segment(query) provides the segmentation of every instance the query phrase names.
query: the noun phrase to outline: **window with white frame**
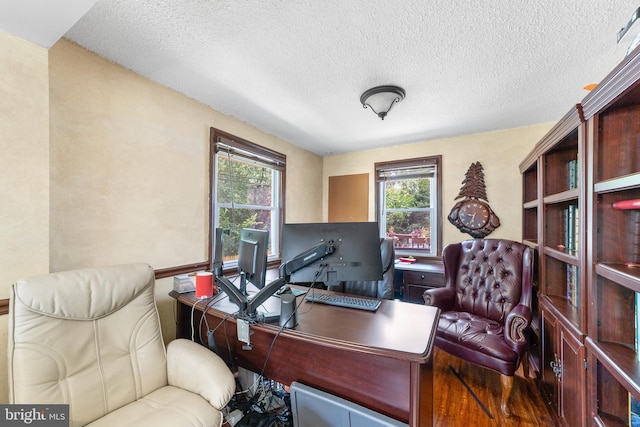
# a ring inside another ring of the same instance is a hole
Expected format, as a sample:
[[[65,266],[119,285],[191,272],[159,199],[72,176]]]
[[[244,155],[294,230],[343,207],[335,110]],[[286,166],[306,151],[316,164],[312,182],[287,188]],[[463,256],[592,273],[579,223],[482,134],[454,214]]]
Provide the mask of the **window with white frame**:
[[[280,232],[284,219],[284,181],[286,162],[286,156],[216,129],[211,128],[211,139],[213,146],[211,196],[212,203],[211,216],[212,229],[219,228],[226,230],[223,240],[223,259],[226,266],[234,267],[237,260],[240,232],[243,227],[270,231],[269,260],[280,258],[279,244]]]
[[[394,239],[395,252],[400,255],[427,257],[441,255],[441,156],[434,156],[378,163],[375,164],[376,184],[376,213],[382,236]]]

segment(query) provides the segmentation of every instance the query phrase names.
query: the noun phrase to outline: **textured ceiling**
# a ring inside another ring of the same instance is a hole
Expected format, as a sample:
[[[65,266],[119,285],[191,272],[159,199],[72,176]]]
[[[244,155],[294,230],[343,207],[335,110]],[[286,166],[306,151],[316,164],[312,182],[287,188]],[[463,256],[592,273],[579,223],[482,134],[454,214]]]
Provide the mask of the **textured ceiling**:
[[[600,80],[623,59],[628,43],[616,45],[616,35],[639,5],[635,0],[537,0],[523,1],[489,0],[472,2],[455,0],[106,0],[97,2],[64,36],[71,40],[142,75],[303,148],[325,155],[556,121],[588,93],[582,87]],[[383,122],[358,102],[364,90],[384,83],[402,86],[408,92],[403,102],[395,106]]]

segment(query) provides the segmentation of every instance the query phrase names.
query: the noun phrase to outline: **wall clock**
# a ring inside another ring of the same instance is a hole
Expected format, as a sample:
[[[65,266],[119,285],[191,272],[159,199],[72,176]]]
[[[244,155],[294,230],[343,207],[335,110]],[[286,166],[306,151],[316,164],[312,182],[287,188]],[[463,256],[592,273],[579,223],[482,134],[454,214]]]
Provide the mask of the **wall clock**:
[[[500,221],[497,215],[493,211],[490,206],[487,198],[482,165],[478,161],[471,165],[466,173],[463,181],[463,185],[456,199],[458,200],[452,209],[448,217],[449,221],[462,232],[470,235],[475,238],[483,238],[488,235],[500,225]]]

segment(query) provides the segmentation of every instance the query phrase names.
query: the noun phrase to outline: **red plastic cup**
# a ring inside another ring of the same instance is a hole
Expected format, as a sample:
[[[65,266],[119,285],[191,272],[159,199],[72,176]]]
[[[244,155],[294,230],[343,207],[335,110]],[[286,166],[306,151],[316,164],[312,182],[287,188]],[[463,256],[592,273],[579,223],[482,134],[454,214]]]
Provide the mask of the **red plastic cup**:
[[[197,272],[196,277],[195,296],[200,299],[209,298],[213,295],[213,272]]]

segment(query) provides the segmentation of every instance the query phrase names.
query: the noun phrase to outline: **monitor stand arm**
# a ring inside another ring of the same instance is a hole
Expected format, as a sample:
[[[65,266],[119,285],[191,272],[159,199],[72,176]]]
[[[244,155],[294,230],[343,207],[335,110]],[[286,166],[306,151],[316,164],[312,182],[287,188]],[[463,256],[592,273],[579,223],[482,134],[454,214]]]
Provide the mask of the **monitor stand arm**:
[[[334,253],[335,249],[335,245],[333,241],[331,241],[326,244],[322,243],[315,246],[303,252],[292,259],[282,264],[279,269],[279,277],[289,281],[291,274],[330,254]]]
[[[327,244],[319,244],[288,261],[282,264],[279,269],[279,277],[264,287],[248,301],[247,312],[249,318],[254,320],[257,315],[257,308],[265,302],[276,291],[289,282],[291,274],[300,269],[334,252],[335,246],[332,241]]]
[[[246,295],[233,284],[228,278],[224,277],[222,262],[218,255],[220,251],[216,250],[216,258],[214,262],[213,268],[217,285],[224,291],[232,302],[237,305],[239,309],[235,316],[238,323],[238,336],[240,337],[241,330],[244,331],[242,340],[246,342],[242,349],[250,350],[252,348],[247,330],[249,323],[254,323],[260,320],[256,309],[261,305],[279,289],[289,282],[291,274],[304,267],[328,255],[332,254],[335,250],[335,246],[332,241],[327,244],[319,244],[309,249],[290,260],[282,264],[279,269],[279,277],[267,285],[251,298]],[[216,248],[221,248],[222,233],[220,229],[216,229]]]
[[[228,296],[231,301],[239,307],[236,318],[243,318],[250,321],[255,321],[257,317],[257,308],[265,302],[273,293],[284,285],[289,282],[291,274],[300,269],[334,252],[335,247],[331,241],[329,244],[319,244],[295,257],[293,259],[282,264],[279,269],[279,277],[258,291],[254,296],[250,298],[244,293],[242,289],[238,289],[231,281],[222,274],[221,262],[214,270],[216,272],[215,279],[217,284]]]
[[[228,230],[224,230],[221,228],[216,228],[215,233],[215,241],[214,246],[215,252],[212,269],[215,276],[216,283],[228,296],[230,301],[238,306],[238,312],[235,317],[244,319],[252,322],[256,320],[258,307],[268,299],[276,291],[289,282],[292,274],[304,267],[328,255],[332,254],[335,250],[335,244],[331,241],[327,243],[321,243],[307,250],[281,265],[278,271],[278,278],[261,289],[250,299],[246,293],[246,278],[241,276],[241,289],[238,289],[229,279],[224,276],[222,257],[222,234],[228,234]]]
[[[247,310],[249,301],[246,295],[240,292],[240,290],[227,278],[221,275],[220,276],[216,275],[215,278],[216,284],[226,293],[228,297],[233,303],[237,305],[239,309],[238,312],[241,313],[245,313]]]

